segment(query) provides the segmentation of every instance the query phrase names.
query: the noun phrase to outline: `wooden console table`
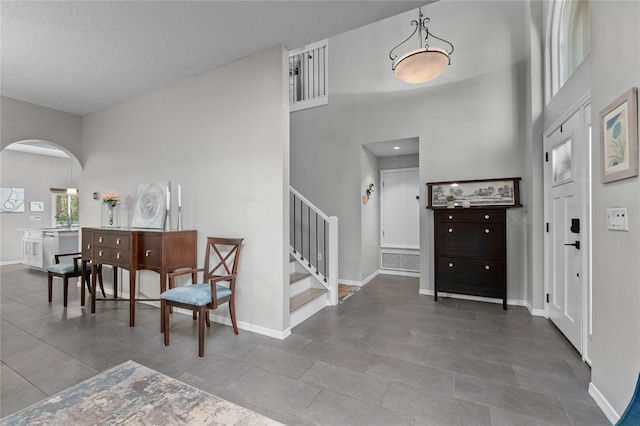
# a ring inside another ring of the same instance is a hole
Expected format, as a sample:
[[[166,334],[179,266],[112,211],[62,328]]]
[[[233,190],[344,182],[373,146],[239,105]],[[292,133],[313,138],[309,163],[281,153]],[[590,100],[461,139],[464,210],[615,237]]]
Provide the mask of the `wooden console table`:
[[[118,267],[129,270],[129,299],[117,299],[117,279],[114,277],[114,300],[130,300],[130,327],[135,326],[135,308],[136,270],[151,270],[160,274],[160,294],[167,289],[167,274],[177,269],[197,267],[197,230],[172,231],[120,228],[82,228],[82,261],[92,261],[92,277],[91,314],[95,313],[97,265],[112,265],[116,272]],[[143,299],[155,301],[160,299]]]

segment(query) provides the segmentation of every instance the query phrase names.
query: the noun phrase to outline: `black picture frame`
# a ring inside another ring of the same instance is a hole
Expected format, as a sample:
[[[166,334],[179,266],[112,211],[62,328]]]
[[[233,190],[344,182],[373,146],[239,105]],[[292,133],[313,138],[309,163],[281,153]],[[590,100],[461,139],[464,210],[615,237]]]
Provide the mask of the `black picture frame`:
[[[478,180],[465,180],[434,182],[427,183],[428,191],[428,203],[427,208],[433,209],[442,208],[447,208],[447,195],[455,195],[454,207],[477,207],[521,207],[520,196],[520,177],[512,177],[510,178],[482,179]]]

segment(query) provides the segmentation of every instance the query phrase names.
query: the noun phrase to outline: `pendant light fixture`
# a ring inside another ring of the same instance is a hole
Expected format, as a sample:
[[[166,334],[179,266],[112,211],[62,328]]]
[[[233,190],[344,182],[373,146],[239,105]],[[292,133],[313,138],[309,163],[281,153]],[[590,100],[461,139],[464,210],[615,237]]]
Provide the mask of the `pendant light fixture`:
[[[439,76],[450,63],[450,56],[453,52],[454,48],[452,44],[448,41],[438,37],[429,32],[426,24],[430,23],[430,18],[424,18],[420,7],[419,10],[419,19],[411,21],[411,25],[415,27],[413,33],[405,40],[399,44],[390,51],[389,56],[392,62],[392,68],[397,78],[405,82],[414,84],[421,83],[431,80]],[[398,59],[394,52],[397,49],[412,38],[417,33],[418,35],[418,48],[405,54]],[[449,50],[429,46],[429,36],[441,41],[451,46]],[[423,39],[423,31],[425,35]]]

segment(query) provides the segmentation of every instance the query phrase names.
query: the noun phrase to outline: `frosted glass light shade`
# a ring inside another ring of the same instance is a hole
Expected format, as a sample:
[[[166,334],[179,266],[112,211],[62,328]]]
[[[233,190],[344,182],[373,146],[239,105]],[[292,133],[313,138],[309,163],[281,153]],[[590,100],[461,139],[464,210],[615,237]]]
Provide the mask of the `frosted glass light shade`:
[[[426,82],[439,76],[450,62],[448,53],[445,50],[437,48],[420,48],[407,53],[397,60],[394,70],[396,77],[405,82],[414,84]]]

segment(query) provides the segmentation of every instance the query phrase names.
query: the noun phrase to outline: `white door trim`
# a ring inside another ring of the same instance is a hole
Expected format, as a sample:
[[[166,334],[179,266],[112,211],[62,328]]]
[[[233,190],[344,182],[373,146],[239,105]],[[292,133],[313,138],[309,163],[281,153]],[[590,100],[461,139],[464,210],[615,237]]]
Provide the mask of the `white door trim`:
[[[592,286],[592,213],[592,178],[591,174],[592,168],[592,147],[593,141],[591,136],[588,132],[592,123],[590,110],[591,106],[591,91],[589,90],[574,103],[564,114],[545,130],[543,144],[544,145],[554,132],[559,129],[561,125],[571,118],[574,114],[579,113],[579,126],[577,133],[581,139],[588,143],[585,168],[585,181],[583,197],[582,215],[585,219],[581,231],[585,230],[582,236],[584,255],[581,273],[586,277],[583,281],[582,340],[582,359],[590,364],[590,347],[592,328],[591,290]],[[546,301],[546,294],[550,292],[547,271],[548,266],[545,261],[544,283],[545,317],[549,319],[549,305]],[[544,219],[545,223],[549,221],[549,212],[546,204],[547,192],[546,182],[543,182],[544,199]],[[544,258],[547,258],[547,238],[545,229]]]
[[[386,169],[380,170],[380,182],[381,186],[380,195],[381,199],[380,204],[380,247],[390,249],[410,249],[419,250],[419,245],[385,244],[383,234],[385,221],[384,220],[384,208],[385,204],[384,195],[385,192],[384,187],[384,178],[386,174],[408,172],[419,172],[419,167],[410,167],[408,168]],[[417,193],[416,195],[419,195],[419,182],[418,184]],[[419,221],[418,226],[419,228]]]

